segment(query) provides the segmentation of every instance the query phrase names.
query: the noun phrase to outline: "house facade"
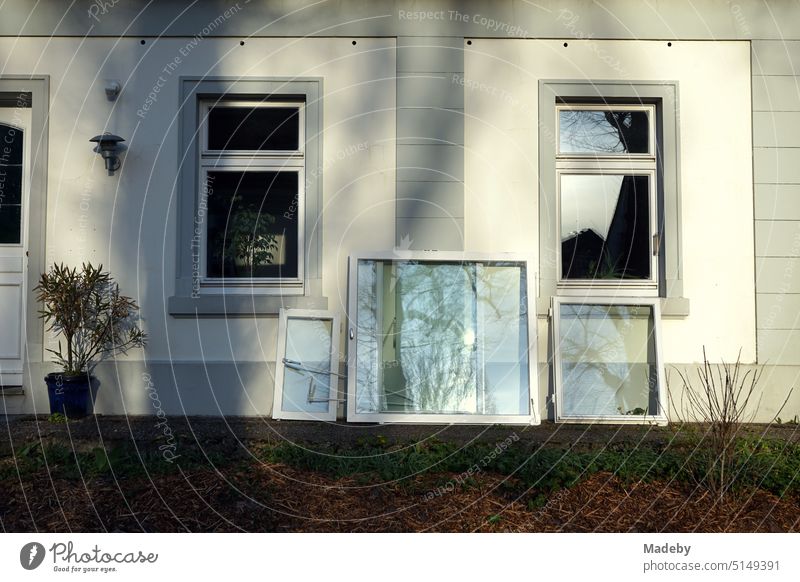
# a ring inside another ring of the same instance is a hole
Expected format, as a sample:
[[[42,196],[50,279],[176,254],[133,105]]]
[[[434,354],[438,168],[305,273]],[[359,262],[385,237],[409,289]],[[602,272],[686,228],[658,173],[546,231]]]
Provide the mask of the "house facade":
[[[13,1],[0,8],[0,169],[0,300],[2,399],[4,414],[49,412],[43,376],[54,369],[46,350],[57,340],[45,333],[32,288],[49,264],[102,264],[139,306],[149,345],[98,365],[96,412],[106,414],[244,415],[363,422],[661,422],[682,417],[685,393],[675,369],[693,375],[705,348],[710,360],[764,365],[756,421],[783,418],[800,415],[800,393],[789,393],[800,374],[800,20],[796,3],[710,0],[649,5],[622,1],[326,2],[84,2],[69,6],[50,0],[35,6]],[[109,169],[88,139],[108,132],[125,139]]]

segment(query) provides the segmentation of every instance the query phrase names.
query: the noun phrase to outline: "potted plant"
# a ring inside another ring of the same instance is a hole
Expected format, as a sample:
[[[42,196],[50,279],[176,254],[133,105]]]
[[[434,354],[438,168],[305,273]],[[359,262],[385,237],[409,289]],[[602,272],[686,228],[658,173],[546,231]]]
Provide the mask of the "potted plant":
[[[97,363],[107,356],[117,353],[125,354],[129,348],[145,346],[146,337],[137,322],[138,306],[131,298],[121,295],[118,286],[107,272],[102,272],[102,265],[96,268],[85,262],[80,269],[67,267],[62,264],[54,264],[47,273],[43,273],[36,288],[37,300],[44,304],[39,316],[50,326],[46,329],[63,337],[65,345],[59,340],[57,349],[48,349],[63,370],[46,375],[51,413],[61,413],[70,418],[79,418],[90,412],[90,392],[97,384],[92,372]]]

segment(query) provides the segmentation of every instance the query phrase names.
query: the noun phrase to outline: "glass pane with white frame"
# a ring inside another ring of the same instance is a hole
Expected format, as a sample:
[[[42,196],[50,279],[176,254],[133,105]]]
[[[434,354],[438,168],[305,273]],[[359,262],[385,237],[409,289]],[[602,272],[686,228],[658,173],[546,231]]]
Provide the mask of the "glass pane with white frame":
[[[557,297],[554,301],[555,330],[555,352],[557,408],[559,420],[608,418],[620,420],[639,421],[645,418],[662,417],[662,375],[658,344],[660,338],[656,304],[645,302],[620,303],[616,301],[601,302],[596,300],[572,301]]]
[[[285,355],[281,410],[287,412],[312,412],[321,413],[328,410],[330,399],[335,397],[336,377],[330,374],[331,369],[332,335],[333,323],[331,319],[320,319],[289,317],[286,324]]]
[[[651,249],[653,214],[652,186],[648,175],[625,174],[573,174],[561,173],[559,179],[561,278],[571,280],[651,279],[654,262]]]
[[[559,154],[589,154],[597,156],[625,154],[651,154],[651,112],[650,108],[625,109],[606,107],[561,107],[559,111]]]
[[[210,170],[205,173],[205,193],[207,197],[206,256],[207,277],[231,279],[244,278],[296,278],[298,274],[299,231],[297,205],[299,178],[296,171]]]
[[[335,311],[298,309],[281,309],[279,317],[275,378],[272,417],[278,419],[335,421],[338,409],[339,349],[339,316]]]
[[[527,276],[525,263],[494,261],[377,260],[359,259],[357,263],[356,316],[357,321],[355,403],[356,414],[477,415],[530,415],[531,382],[529,364],[529,337],[527,305]]]

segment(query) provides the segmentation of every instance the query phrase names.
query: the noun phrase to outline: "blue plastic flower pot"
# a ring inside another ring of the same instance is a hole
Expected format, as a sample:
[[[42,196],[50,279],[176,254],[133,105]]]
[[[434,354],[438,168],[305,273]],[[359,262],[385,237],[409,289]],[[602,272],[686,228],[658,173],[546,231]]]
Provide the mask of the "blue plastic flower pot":
[[[68,418],[82,418],[91,412],[91,387],[94,379],[88,374],[73,376],[66,375],[60,372],[47,374],[44,379],[47,384],[51,413],[62,413]]]

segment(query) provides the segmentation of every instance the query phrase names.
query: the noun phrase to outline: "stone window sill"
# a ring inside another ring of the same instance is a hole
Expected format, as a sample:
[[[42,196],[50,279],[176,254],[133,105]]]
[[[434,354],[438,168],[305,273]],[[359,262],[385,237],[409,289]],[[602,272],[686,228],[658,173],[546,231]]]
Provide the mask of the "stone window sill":
[[[168,311],[173,317],[180,318],[215,317],[248,317],[277,316],[282,308],[319,309],[327,309],[328,301],[326,297],[320,296],[307,296],[225,295],[207,295],[196,297],[173,296],[168,298]]]

